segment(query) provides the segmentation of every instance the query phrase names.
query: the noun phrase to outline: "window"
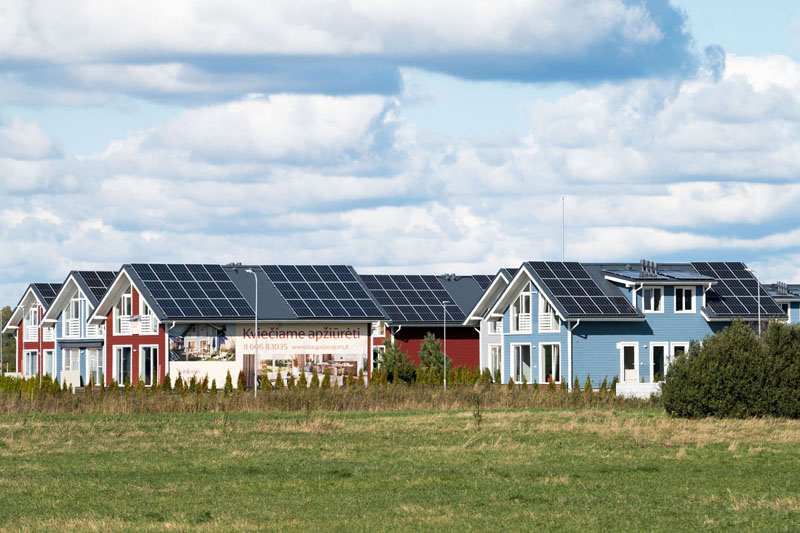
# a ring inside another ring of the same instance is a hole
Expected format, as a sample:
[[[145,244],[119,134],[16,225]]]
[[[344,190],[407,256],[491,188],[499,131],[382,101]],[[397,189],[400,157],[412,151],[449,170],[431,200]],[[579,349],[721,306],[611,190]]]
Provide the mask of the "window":
[[[153,386],[154,378],[157,374],[158,364],[158,348],[155,346],[143,346],[140,351],[141,353],[140,378],[144,380],[145,386]]]
[[[129,345],[128,347],[114,347],[115,363],[115,378],[118,384],[122,385],[128,381],[131,377],[131,355],[132,349]]]
[[[689,344],[688,342],[672,342],[671,360],[674,360],[678,355],[683,354],[688,352],[688,348]]]
[[[786,323],[790,323],[790,305],[787,303],[783,303],[781,304],[780,304],[784,314],[785,314],[785,321]]]
[[[669,361],[667,356],[668,348],[668,343],[651,343],[651,371],[650,376],[651,382],[658,382],[663,381],[668,367]]]
[[[63,370],[65,371],[80,370],[80,349],[63,349]]]
[[[502,381],[501,373],[502,357],[502,350],[500,345],[489,345],[489,368],[495,383],[501,383]]]
[[[38,371],[38,352],[35,350],[28,350],[23,353],[23,371],[26,375],[31,376],[36,375]]]
[[[158,325],[157,320],[150,307],[144,300],[143,298],[140,298],[141,330],[140,328],[141,334],[155,334],[158,330]]]
[[[385,346],[373,346],[373,353],[372,368],[374,369],[378,368],[383,360],[383,356],[385,352]]]
[[[104,363],[102,355],[98,349],[87,349],[87,379],[92,379],[95,385],[101,385],[101,379],[104,373]]]
[[[33,306],[26,311],[24,323],[24,335],[23,337],[25,341],[38,341],[38,333],[39,315],[38,306],[34,304]]]
[[[695,291],[693,287],[675,287],[675,312],[680,313],[687,313],[694,312],[694,293]]]
[[[645,287],[643,290],[643,310],[647,312],[663,312],[663,287]]]
[[[550,333],[559,332],[560,328],[560,323],[556,311],[546,299],[540,293],[539,300],[539,333]]]
[[[511,307],[511,322],[512,332],[529,332],[531,328],[531,303],[530,284],[528,284],[522,294],[520,294]]]
[[[129,287],[127,291],[120,298],[114,308],[114,334],[130,334],[130,319],[132,312],[132,287]]]
[[[492,320],[488,321],[488,334],[498,334],[502,333],[502,319],[497,320]]]
[[[560,353],[560,344],[540,344],[541,364],[540,363],[541,372],[541,383],[547,383],[553,382],[560,383],[562,375]]]
[[[386,335],[385,327],[385,323],[381,322],[373,322],[372,325],[372,337],[385,337]]]
[[[55,376],[55,371],[54,350],[44,350],[44,358],[43,367],[45,375]]]
[[[67,337],[80,337],[80,301],[78,292],[76,291],[71,298],[63,313],[63,331],[62,336]]]
[[[513,355],[513,375],[514,381],[518,384],[524,382],[528,384],[532,383],[531,368],[531,347],[528,343],[523,345],[512,345]]]

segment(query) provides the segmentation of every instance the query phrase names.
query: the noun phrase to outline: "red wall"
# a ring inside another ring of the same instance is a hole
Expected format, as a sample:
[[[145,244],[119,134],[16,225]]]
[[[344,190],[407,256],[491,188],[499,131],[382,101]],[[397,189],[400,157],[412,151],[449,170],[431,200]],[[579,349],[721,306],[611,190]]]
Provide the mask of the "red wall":
[[[479,367],[480,361],[480,344],[479,333],[471,327],[457,326],[447,327],[447,356],[456,366]],[[419,351],[426,333],[431,332],[441,341],[443,337],[443,328],[417,327],[403,326],[395,335],[395,341],[403,352],[407,353],[415,364],[420,364]],[[373,337],[374,346],[380,346],[385,338]],[[390,330],[387,326],[387,336]]]
[[[105,358],[106,362],[106,385],[110,385],[113,377],[113,360],[114,346],[132,346],[132,363],[131,382],[135,386],[138,380],[140,353],[140,345],[158,345],[158,382],[161,383],[165,377],[166,357],[167,350],[163,323],[159,325],[158,333],[153,335],[114,335],[113,306],[107,315],[106,326]],[[132,312],[136,315],[140,307],[139,294],[135,287],[132,287]]]
[[[41,373],[43,369],[43,354],[45,350],[55,350],[55,342],[46,342],[42,341],[43,337],[43,329],[41,322],[44,315],[44,309],[39,305],[39,316],[38,341],[26,341],[20,342],[24,337],[24,316],[18,327],[16,335],[17,355],[17,372],[23,372],[23,352],[27,350],[37,350],[37,355],[38,363],[37,367]]]

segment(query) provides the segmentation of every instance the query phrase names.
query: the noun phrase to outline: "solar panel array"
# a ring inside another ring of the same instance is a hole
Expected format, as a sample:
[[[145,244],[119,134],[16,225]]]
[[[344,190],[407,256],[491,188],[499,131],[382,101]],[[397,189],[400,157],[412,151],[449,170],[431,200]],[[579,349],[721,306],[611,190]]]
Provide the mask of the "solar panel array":
[[[760,293],[761,315],[784,315],[783,311],[760,285],[755,277],[748,271],[743,263],[737,262],[693,262],[692,264],[699,273],[716,278],[717,282],[706,294],[706,305],[717,315],[734,317],[739,316],[757,316],[759,307],[758,302]]]
[[[265,265],[261,267],[298,318],[379,318],[384,314],[375,304],[347,265]]]
[[[400,323],[441,323],[445,316],[443,312],[442,301],[449,301],[446,307],[446,322],[462,323],[466,318],[463,312],[455,303],[438,278],[432,275],[361,275],[364,282],[387,313],[392,321]]]
[[[473,275],[472,278],[477,282],[481,289],[481,290],[485,292],[491,284],[495,276],[487,275]]]
[[[99,301],[103,297],[117,275],[115,272],[107,271],[79,271],[78,273],[83,279],[95,298]]]
[[[34,283],[33,285],[38,291],[44,301],[43,303],[48,306],[52,303],[55,298],[61,287],[61,284],[43,283]]]
[[[204,318],[212,317],[229,318],[253,317],[254,311],[220,265],[176,264],[133,264],[132,267],[152,295],[155,301],[169,317]]]
[[[543,262],[539,261],[529,263],[557,303],[572,317],[601,315],[606,316],[627,317],[639,316],[638,312],[627,298],[620,296],[607,296],[581,265],[576,262]]]

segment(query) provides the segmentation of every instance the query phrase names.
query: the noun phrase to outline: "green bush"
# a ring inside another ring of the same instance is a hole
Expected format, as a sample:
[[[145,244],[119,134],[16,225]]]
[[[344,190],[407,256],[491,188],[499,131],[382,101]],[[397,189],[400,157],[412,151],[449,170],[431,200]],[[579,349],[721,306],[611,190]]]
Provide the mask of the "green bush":
[[[246,388],[246,377],[243,370],[240,370],[237,381],[237,389],[241,392],[245,390]]]
[[[770,323],[764,336],[760,340],[750,327],[741,321],[734,321],[729,327],[705,339],[702,345],[693,342],[688,353],[680,356],[670,366],[661,392],[666,411],[672,415],[684,417],[734,417],[767,416],[800,417],[800,328],[777,322]]]
[[[212,379],[212,381],[210,391],[211,394],[216,394],[217,392],[217,386],[216,379]]]
[[[161,390],[167,392],[171,391],[172,385],[171,377],[170,376],[167,372],[161,384]]]
[[[331,373],[330,368],[325,368],[324,372],[323,373],[323,378],[321,384],[321,388],[325,389],[329,389],[331,386]]]
[[[589,393],[593,392],[593,388],[590,376],[588,373],[587,376],[586,381],[584,385],[583,392],[587,392]]]
[[[356,382],[356,387],[361,389],[365,388],[365,382],[363,368],[359,370]]]
[[[297,381],[296,386],[299,389],[304,390],[308,388],[308,382],[306,378],[305,372],[306,371],[302,370]]]
[[[280,390],[284,388],[284,383],[281,372],[279,370],[276,374],[275,384],[274,385],[277,390]]]
[[[419,354],[420,362],[420,366],[424,368],[434,369],[441,374],[444,364],[444,354],[441,347],[441,343],[432,332],[427,332],[421,344]],[[451,359],[448,357],[446,365],[448,370],[452,368],[453,364]]]
[[[224,393],[226,396],[231,394],[233,392],[233,388],[232,377],[229,369],[226,374],[226,377],[224,385]]]
[[[313,370],[312,368],[312,374],[310,382],[310,386],[313,388],[319,388],[320,384],[320,381],[315,367]]]

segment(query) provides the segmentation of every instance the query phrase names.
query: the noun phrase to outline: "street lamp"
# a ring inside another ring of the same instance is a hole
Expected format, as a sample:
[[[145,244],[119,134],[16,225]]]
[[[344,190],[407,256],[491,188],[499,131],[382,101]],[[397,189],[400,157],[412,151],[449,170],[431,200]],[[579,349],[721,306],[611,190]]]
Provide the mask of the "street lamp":
[[[259,343],[258,320],[258,278],[256,273],[253,269],[249,268],[244,271],[253,274],[255,281],[255,304],[254,327],[255,344],[254,367],[254,397],[257,397],[258,384],[257,380],[258,370],[258,349]],[[238,273],[238,268],[233,270]]]
[[[748,268],[746,270],[751,273],[754,277],[756,281],[757,296],[757,300],[758,332],[758,336],[761,337],[761,316],[760,297],[761,287],[760,282],[758,278],[757,272],[752,269]]]
[[[444,342],[443,351],[443,381],[444,391],[446,391],[446,376],[447,370],[446,363],[447,365],[446,344],[446,305],[451,302],[448,300],[442,300],[443,310],[443,338]]]

